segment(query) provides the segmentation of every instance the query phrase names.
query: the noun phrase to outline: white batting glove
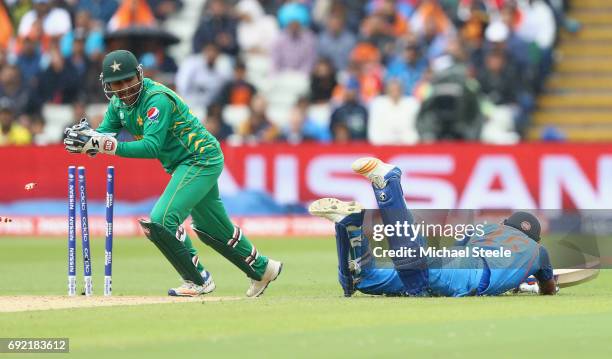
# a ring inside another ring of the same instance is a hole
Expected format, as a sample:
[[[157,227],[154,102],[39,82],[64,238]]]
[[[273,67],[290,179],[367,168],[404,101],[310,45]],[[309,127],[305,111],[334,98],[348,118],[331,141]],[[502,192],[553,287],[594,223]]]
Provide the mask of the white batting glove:
[[[525,283],[521,283],[518,289],[519,289],[519,292],[524,293],[533,293],[538,294],[539,292],[539,287],[538,283],[531,284],[527,283],[523,282]]]
[[[102,153],[114,155],[117,147],[117,141],[113,135],[100,133],[90,128],[85,128],[75,129],[73,125],[73,128],[67,128],[65,131],[64,143],[66,150],[72,153],[85,153],[92,157],[100,153]]]

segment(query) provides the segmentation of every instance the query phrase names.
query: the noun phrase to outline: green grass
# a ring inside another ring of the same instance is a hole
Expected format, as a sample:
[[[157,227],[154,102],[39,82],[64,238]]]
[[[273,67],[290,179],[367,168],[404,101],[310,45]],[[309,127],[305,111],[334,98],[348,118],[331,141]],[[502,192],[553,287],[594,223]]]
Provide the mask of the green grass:
[[[343,298],[336,281],[334,244],[332,240],[293,238],[285,240],[255,240],[261,252],[285,262],[283,273],[261,299],[219,302],[166,304],[57,310],[13,313],[0,313],[0,337],[69,337],[72,358],[167,358],[176,356],[205,358],[230,357],[375,357],[516,357],[526,355],[550,358],[582,356],[586,358],[609,357],[610,324],[612,320],[612,272],[603,271],[598,279],[578,287],[568,288],[557,297],[515,296],[480,298],[382,298],[359,295],[349,299]],[[58,239],[0,238],[0,295],[64,295],[66,286],[66,241]],[[114,295],[163,295],[168,288],[178,283],[177,276],[156,249],[144,237],[115,240],[114,275]],[[248,285],[246,277],[215,253],[197,242],[202,252],[202,259],[215,276],[217,296],[242,296]],[[101,293],[103,240],[97,239],[92,242],[96,294]],[[36,357],[62,358],[59,354],[36,354]],[[34,355],[0,355],[8,357],[23,358]]]

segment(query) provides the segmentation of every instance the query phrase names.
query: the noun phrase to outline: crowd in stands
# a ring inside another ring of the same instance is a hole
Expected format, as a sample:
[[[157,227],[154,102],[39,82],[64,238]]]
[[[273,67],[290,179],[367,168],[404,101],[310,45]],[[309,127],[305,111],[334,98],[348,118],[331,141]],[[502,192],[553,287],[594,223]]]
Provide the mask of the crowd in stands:
[[[559,28],[577,32],[579,25],[564,16],[565,0],[206,0],[198,24],[194,24],[190,56],[173,60],[166,45],[157,41],[144,41],[134,48],[124,38],[110,43],[104,36],[117,30],[137,26],[158,28],[188,3],[178,0],[6,0],[0,9],[0,145],[60,142],[61,135],[50,140],[41,136],[46,125],[44,108],[49,105],[72,105],[73,112],[66,125],[86,114],[87,105],[107,103],[99,83],[100,63],[106,51],[125,47],[137,53],[146,75],[171,87],[200,115],[207,128],[221,140],[238,143],[323,141],[327,142],[368,141],[374,144],[407,144],[445,140],[479,140],[496,143],[517,143],[528,128],[536,99],[553,67],[554,50]]]

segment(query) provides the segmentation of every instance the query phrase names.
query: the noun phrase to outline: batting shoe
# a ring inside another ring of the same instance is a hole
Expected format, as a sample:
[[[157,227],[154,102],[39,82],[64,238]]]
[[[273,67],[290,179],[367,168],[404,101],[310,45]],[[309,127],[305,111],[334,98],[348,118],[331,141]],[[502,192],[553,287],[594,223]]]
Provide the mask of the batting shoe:
[[[333,198],[322,198],[314,202],[309,206],[308,211],[312,215],[325,218],[335,223],[339,223],[349,215],[359,213],[363,210],[363,206],[358,202],[354,201],[346,202]]]
[[[269,283],[275,280],[281,273],[283,264],[281,262],[269,259],[264,273],[261,280],[251,280],[251,284],[246,293],[246,297],[257,297],[263,294]]]
[[[395,170],[400,171],[393,165],[385,163],[379,159],[372,157],[365,157],[355,160],[351,166],[353,171],[367,178],[375,185],[382,190],[386,185],[386,177],[391,171]]]
[[[204,285],[198,285],[190,281],[185,281],[180,287],[176,288],[172,288],[168,290],[168,296],[190,297],[194,297],[210,293],[216,288],[214,281],[211,274],[206,270],[202,275],[204,281]]]

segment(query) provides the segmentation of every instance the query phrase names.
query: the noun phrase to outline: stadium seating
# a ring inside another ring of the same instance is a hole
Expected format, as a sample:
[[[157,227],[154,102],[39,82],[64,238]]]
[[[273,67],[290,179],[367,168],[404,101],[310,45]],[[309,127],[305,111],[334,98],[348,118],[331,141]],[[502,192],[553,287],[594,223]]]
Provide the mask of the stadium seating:
[[[182,59],[191,54],[192,48],[191,49],[192,42],[191,40],[197,27],[202,11],[202,7],[207,1],[195,0],[183,0],[183,8],[164,22],[162,26],[168,31],[177,36],[181,41],[177,44],[171,47],[169,51],[172,56],[176,59]]]
[[[568,15],[583,23],[583,29],[575,34],[562,33],[559,49],[559,62],[555,72],[548,82],[546,92],[539,100],[539,110],[534,117],[534,126],[529,133],[529,138],[534,139],[540,138],[542,131],[551,125],[559,128],[570,141],[612,141],[612,62],[608,61],[612,53],[612,2],[605,0],[581,0],[573,2],[573,9]]]
[[[73,121],[74,117],[73,105],[63,105],[47,104],[43,107],[42,114],[46,121],[44,131],[37,139],[40,144],[57,143],[62,136],[64,128]]]
[[[263,95],[268,99],[268,115],[271,121],[282,128],[288,123],[289,117],[289,112],[299,97],[308,94],[309,88],[309,77],[305,74],[294,72],[283,72],[269,78],[270,86]]]
[[[42,113],[46,123],[43,133],[37,137],[37,142],[41,145],[60,142],[59,141],[62,137],[65,127],[77,120],[73,105],[66,105],[46,104],[43,108]],[[91,104],[86,107],[85,112],[85,116],[91,121],[98,121],[102,119],[108,105],[104,103],[99,104]]]
[[[247,106],[239,105],[226,105],[223,110],[222,116],[225,122],[232,127],[235,131],[239,128],[240,124],[248,119],[249,115],[249,109]]]

